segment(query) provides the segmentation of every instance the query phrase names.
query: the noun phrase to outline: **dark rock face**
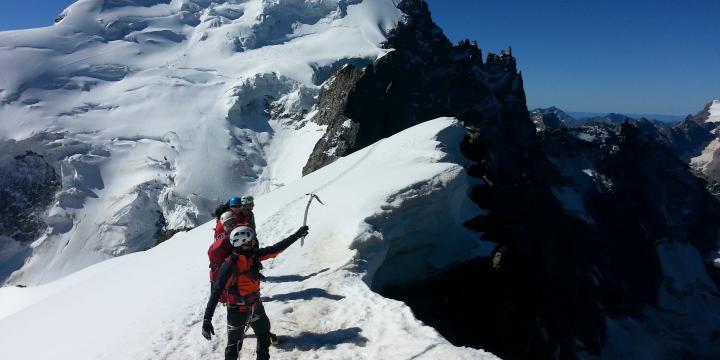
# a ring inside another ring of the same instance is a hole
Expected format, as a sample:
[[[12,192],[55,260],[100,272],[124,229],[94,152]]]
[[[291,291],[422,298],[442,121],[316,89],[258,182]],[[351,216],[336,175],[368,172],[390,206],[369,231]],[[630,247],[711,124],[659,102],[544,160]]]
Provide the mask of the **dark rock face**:
[[[564,112],[556,107],[551,107],[549,108],[532,110],[530,113],[531,118],[538,131],[548,129],[557,129],[564,126],[567,127],[572,126],[575,120]]]
[[[42,213],[52,202],[55,194],[60,187],[60,177],[53,166],[53,158],[48,158],[42,148],[33,146],[31,141],[17,142],[11,141],[0,144],[2,156],[0,160],[0,215],[0,234],[10,237],[21,242],[28,242],[37,238],[45,225],[42,219]]]
[[[541,108],[532,110],[530,114],[544,114],[555,113],[565,126],[570,127],[579,127],[589,125],[604,124],[619,125],[625,122],[636,123],[642,121],[647,121],[659,127],[664,127],[669,128],[679,121],[672,119],[675,117],[664,115],[651,115],[665,120],[660,120],[650,117],[646,117],[639,115],[630,115],[614,113],[610,113],[603,115],[592,115],[580,113],[576,113],[576,115],[572,116],[553,106],[548,108]]]
[[[303,176],[333,161],[340,156],[351,153],[355,145],[359,124],[351,120],[346,116],[344,111],[350,92],[363,74],[361,70],[355,68],[351,65],[346,65],[338,71],[323,89],[319,98],[318,112],[311,120],[321,125],[328,125],[327,131],[315,146],[314,150],[303,169]]]
[[[604,123],[613,125],[617,125],[621,124],[625,122],[631,122],[635,120],[635,119],[625,115],[621,114],[614,113],[610,113],[604,116],[594,117],[583,119],[584,124],[591,124]]]
[[[55,193],[61,188],[61,179],[56,168],[53,156],[45,152],[43,147],[37,145],[38,141],[42,142],[47,135],[40,135],[27,140],[18,142],[12,140],[0,143],[0,282],[4,281],[9,274],[22,266],[26,258],[30,253],[29,243],[38,238],[47,227],[43,219],[44,213],[54,200]]]
[[[720,124],[715,122],[708,122],[710,115],[710,108],[713,102],[709,102],[701,111],[694,115],[688,117],[682,122],[675,126],[666,134],[665,141],[682,160],[687,162],[694,157],[702,156],[708,162],[705,164],[692,164],[699,176],[703,177],[709,181],[708,190],[720,199],[720,148],[715,145],[720,139]]]
[[[638,121],[637,125],[646,133],[667,145],[684,163],[691,163],[697,174],[710,182],[707,189],[715,189],[720,181],[720,152],[718,148],[710,147],[711,143],[720,136],[718,132],[719,124],[709,121],[711,101],[702,110],[694,115],[689,115],[681,122],[671,127],[656,123],[651,123],[643,119]],[[707,162],[701,165],[691,160],[702,155],[707,158]]]
[[[194,229],[190,227],[176,228],[178,229],[169,228],[166,219],[161,211],[155,211],[158,215],[158,219],[155,225],[157,229],[154,237],[157,245],[169,239],[176,234],[180,232],[186,232]]]
[[[701,110],[697,113],[693,115],[689,115],[686,119],[686,120],[690,120],[700,124],[706,123],[707,121],[710,117],[710,109],[713,104],[712,100],[711,102],[706,103],[702,110]]]
[[[526,107],[522,81],[510,51],[488,56],[484,63],[477,45],[468,41],[452,46],[433,22],[423,0],[404,0],[399,6],[407,17],[390,35],[386,46],[395,50],[361,70],[348,66],[341,69],[322,91],[320,110],[313,121],[328,125],[328,134],[319,142],[303,173],[311,172],[342,156],[425,120],[443,116],[457,116],[471,131],[460,147],[468,161],[467,174],[482,181],[467,194],[485,214],[465,221],[466,226],[481,233],[482,239],[498,244],[493,256],[451,266],[427,278],[390,283],[372,290],[407,303],[419,319],[439,330],[453,345],[479,347],[509,359],[543,359],[591,357],[632,358],[647,356],[658,358],[705,358],[720,352],[720,333],[715,325],[720,321],[719,272],[711,265],[717,253],[717,238],[720,231],[720,204],[706,189],[706,182],[692,174],[687,166],[660,139],[666,132],[650,121],[611,119],[578,129],[547,129],[538,134]],[[635,335],[651,342],[636,342]]]
[[[698,156],[702,150],[716,137],[712,132],[715,128],[715,124],[698,122],[689,118],[669,129],[658,128],[658,139],[666,143],[675,153],[678,157],[687,162],[691,157]]]
[[[720,351],[720,345],[713,331],[715,319],[706,317],[705,311],[693,305],[697,297],[710,299],[706,305],[713,309],[720,309],[717,287],[720,282],[720,273],[712,265],[712,258],[717,256],[717,235],[720,230],[720,204],[706,189],[706,182],[690,173],[687,165],[676,157],[671,150],[635,125],[625,123],[618,127],[593,127],[567,132],[550,132],[543,135],[546,152],[563,176],[563,184],[554,186],[553,191],[560,198],[566,213],[583,220],[570,245],[582,254],[575,268],[583,288],[591,294],[596,316],[606,318],[605,324],[635,319],[638,323],[634,330],[652,336],[663,345],[656,349],[643,349],[625,353],[626,357],[640,356],[642,350],[666,358],[682,353],[692,358],[705,358]],[[578,193],[583,214],[571,213],[578,210],[565,195],[570,192]],[[602,355],[612,354],[618,345],[608,338]],[[676,326],[683,323],[696,323],[696,328],[679,330]],[[560,194],[560,186],[568,190]]]
[[[543,109],[536,109],[531,112],[531,118],[539,131],[551,129],[557,129],[564,126],[573,128],[586,126],[619,125],[626,122],[634,125],[650,136],[665,144],[685,163],[691,163],[691,159],[699,156],[706,152],[711,152],[713,148],[708,148],[712,141],[718,138],[718,124],[707,121],[710,115],[710,108],[713,102],[709,102],[701,111],[693,115],[688,115],[683,121],[673,124],[645,118],[636,119],[625,115],[611,113],[605,116],[577,119],[571,117],[561,110],[554,107]],[[701,166],[695,163],[692,164],[698,175],[709,181],[708,189],[714,189],[720,181],[720,152],[716,148],[713,154],[704,154],[708,159],[707,163]]]
[[[669,125],[665,123],[643,119],[638,119],[626,118],[627,121],[636,125],[645,132],[653,137],[669,146],[680,159],[687,162],[693,157],[700,155],[701,152],[717,135],[712,132],[717,128],[718,124],[706,121],[709,117],[709,109],[713,102],[710,102],[699,112],[693,115],[689,115],[682,121],[673,125]],[[606,123],[621,124],[623,115],[619,115],[614,118],[619,121],[606,122]]]
[[[418,0],[405,0],[398,6],[407,16],[390,34],[384,47],[393,50],[373,64],[365,67],[362,71],[346,67],[337,74],[320,99],[320,112],[312,121],[329,125],[328,132],[316,146],[303,172],[307,174],[343,156],[421,122],[443,116],[454,116],[470,124],[485,120],[498,121],[503,106],[521,104],[525,102],[521,75],[517,73],[515,60],[509,50],[499,55],[490,54],[483,64],[481,51],[474,42],[464,41],[454,47],[432,21],[426,2]],[[334,106],[332,111],[322,111],[329,105]]]
[[[454,344],[482,348],[506,359],[602,357],[607,358],[635,358],[639,356],[708,358],[720,351],[716,324],[720,315],[707,316],[720,310],[720,272],[711,265],[717,254],[717,235],[720,230],[720,204],[706,189],[706,182],[692,174],[670,149],[630,123],[617,127],[603,124],[579,129],[562,129],[542,132],[540,142],[504,135],[503,125],[480,126],[460,147],[468,158],[476,162],[467,171],[484,181],[470,193],[472,200],[490,213],[467,221],[466,226],[482,232],[483,239],[499,243],[493,258],[480,258],[451,267],[431,278],[387,287],[379,292],[408,303],[420,319],[436,328]],[[658,346],[643,347],[635,337],[648,337]],[[630,329],[618,336],[618,328]]]

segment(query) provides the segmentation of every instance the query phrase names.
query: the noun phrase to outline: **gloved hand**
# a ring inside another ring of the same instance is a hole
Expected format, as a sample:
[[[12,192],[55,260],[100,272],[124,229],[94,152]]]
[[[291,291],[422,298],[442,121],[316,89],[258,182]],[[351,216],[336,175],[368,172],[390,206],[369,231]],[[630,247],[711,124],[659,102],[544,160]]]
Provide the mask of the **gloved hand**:
[[[308,233],[309,227],[307,226],[303,226],[299,228],[293,235],[296,239],[306,236]]]
[[[211,340],[211,335],[215,335],[213,326],[210,319],[204,319],[202,327],[202,334],[207,340]]]

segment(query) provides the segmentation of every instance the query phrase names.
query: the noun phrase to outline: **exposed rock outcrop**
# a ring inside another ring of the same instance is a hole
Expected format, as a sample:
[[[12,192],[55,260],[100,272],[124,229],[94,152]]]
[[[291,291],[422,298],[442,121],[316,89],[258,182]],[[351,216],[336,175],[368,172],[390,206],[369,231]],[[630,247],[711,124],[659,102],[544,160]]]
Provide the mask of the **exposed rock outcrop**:
[[[669,146],[676,155],[695,170],[697,174],[710,182],[709,189],[713,189],[714,184],[720,183],[720,128],[720,122],[710,121],[712,105],[716,102],[708,102],[702,110],[693,115],[689,115],[681,122],[672,126],[665,126],[661,124],[640,120],[637,125],[646,133]]]
[[[486,213],[465,223],[482,234],[483,239],[499,243],[494,256],[452,266],[430,279],[388,287],[380,292],[409,303],[420,319],[440,330],[453,344],[484,348],[506,359],[603,357],[608,358],[671,357],[677,354],[692,358],[707,358],[720,351],[716,326],[720,309],[720,272],[713,267],[720,228],[720,203],[706,190],[707,182],[693,175],[668,147],[629,122],[618,127],[603,124],[577,129],[549,130],[541,133],[541,144],[530,137],[518,137],[506,121],[500,125],[480,124],[461,147],[466,156],[475,162],[467,172],[483,181],[469,195]],[[626,342],[640,344],[642,337],[654,345],[625,346]],[[519,120],[522,116],[506,114]]]
[[[327,125],[327,129],[324,135],[318,142],[303,169],[303,176],[333,161],[338,157],[350,153],[355,146],[359,124],[353,121],[344,114],[350,93],[364,72],[348,64],[340,69],[332,78],[327,81],[319,97],[318,111],[311,120],[321,125]]]
[[[347,66],[333,79],[323,93],[321,103],[333,107],[316,116],[316,121],[328,125],[327,141],[319,142],[304,172],[310,172],[335,159],[420,121],[439,116],[457,116],[472,131],[460,147],[469,160],[468,173],[479,180],[468,196],[485,211],[465,224],[498,245],[492,257],[476,259],[444,269],[428,279],[388,283],[374,291],[407,302],[422,321],[433,326],[456,345],[480,347],[507,359],[603,357],[609,358],[662,357],[707,357],[720,351],[719,337],[714,328],[720,308],[718,269],[712,268],[720,225],[720,204],[706,189],[707,183],[691,173],[666,145],[640,128],[653,122],[612,116],[580,129],[548,129],[538,135],[526,107],[522,81],[510,51],[490,56],[483,63],[477,45],[467,41],[453,47],[431,20],[424,1],[406,0],[399,5],[407,17],[390,36],[387,46],[394,50],[361,71]],[[639,344],[638,336],[652,343],[628,347],[627,342]]]
[[[574,119],[561,110],[554,107],[531,110],[531,117],[538,131],[568,127],[598,126],[603,124],[617,126],[626,122],[634,125],[650,136],[665,144],[684,162],[690,164],[696,173],[710,182],[707,188],[712,189],[720,180],[720,140],[718,130],[719,123],[710,120],[712,106],[717,102],[708,102],[702,110],[693,115],[688,115],[684,120],[677,123],[669,123],[651,119],[641,118],[637,119],[625,115],[612,113],[602,116],[578,119]]]
[[[49,134],[42,134],[22,141],[11,140],[0,143],[0,205],[0,252],[0,282],[4,281],[12,272],[20,267],[30,252],[30,242],[38,238],[47,228],[44,218],[47,208],[53,203],[55,194],[61,188],[61,178],[59,172],[59,165],[52,153],[48,153],[43,145],[44,141],[49,141],[60,136]]]
[[[549,129],[557,129],[564,126],[567,127],[572,126],[574,119],[561,110],[555,107],[548,108],[531,110],[530,114],[531,118],[535,125],[538,131]]]
[[[443,116],[453,116],[469,124],[486,120],[497,121],[503,107],[511,103],[524,104],[524,95],[521,78],[510,50],[499,55],[489,54],[486,63],[482,59],[482,54],[476,43],[467,40],[453,46],[433,22],[426,3],[420,0],[405,0],[398,6],[406,15],[404,19],[389,35],[384,47],[393,50],[361,71],[353,68],[345,67],[331,80],[320,99],[320,111],[312,121],[328,125],[328,132],[316,146],[302,173],[307,174],[331,162],[338,157],[346,155],[409,127],[427,120]],[[329,107],[333,110],[322,110]]]

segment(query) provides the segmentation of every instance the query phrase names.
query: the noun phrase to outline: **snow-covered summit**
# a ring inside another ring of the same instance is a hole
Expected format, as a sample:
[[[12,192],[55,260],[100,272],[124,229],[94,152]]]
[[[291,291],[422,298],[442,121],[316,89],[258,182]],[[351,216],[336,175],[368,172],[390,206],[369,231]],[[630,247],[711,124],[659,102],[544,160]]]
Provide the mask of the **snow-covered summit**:
[[[710,122],[720,122],[720,100],[713,100],[708,110],[709,116],[707,120],[705,121]]]
[[[281,344],[271,349],[272,359],[482,359],[495,357],[483,351],[452,346],[434,330],[420,323],[404,303],[387,299],[371,291],[368,285],[381,281],[386,284],[421,277],[452,262],[487,253],[475,235],[461,225],[464,216],[479,211],[465,195],[474,182],[460,164],[465,162],[457,146],[466,131],[452,119],[444,118],[423,123],[341,159],[293,183],[255,199],[259,235],[264,246],[291,234],[301,223],[309,191],[319,194],[325,205],[313,204],[309,213],[310,234],[302,248],[298,242],[266,265],[268,280],[261,289],[274,331],[280,335]],[[200,323],[209,291],[206,252],[212,236],[212,222],[178,235],[151,250],[111,259],[48,284],[25,289],[10,287],[0,289],[0,347],[7,358],[21,359],[184,359],[197,358],[220,359],[225,338],[224,311],[219,310],[214,319],[217,336],[209,343],[200,335]],[[249,335],[240,357],[251,358],[256,339]],[[37,346],[37,338],[43,339],[43,346]]]
[[[389,51],[378,46],[402,15],[391,0],[262,0],[213,2],[202,0],[81,0],[68,7],[54,26],[0,33],[0,60],[5,67],[0,77],[0,139],[25,142],[23,146],[40,155],[55,172],[62,186],[43,218],[49,227],[32,245],[25,243],[14,253],[20,255],[32,248],[32,258],[9,279],[11,284],[37,284],[56,279],[99,261],[155,246],[158,230],[191,228],[207,220],[211,209],[229,194],[261,194],[296,180],[323,128],[309,122],[321,83],[346,61],[372,61]],[[18,165],[8,162],[9,172]]]

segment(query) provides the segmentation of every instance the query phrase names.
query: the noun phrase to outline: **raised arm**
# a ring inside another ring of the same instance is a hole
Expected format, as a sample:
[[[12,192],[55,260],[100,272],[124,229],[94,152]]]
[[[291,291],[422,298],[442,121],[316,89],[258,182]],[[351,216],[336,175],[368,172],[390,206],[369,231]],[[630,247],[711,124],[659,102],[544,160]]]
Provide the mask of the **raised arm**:
[[[293,234],[281,241],[271,246],[266,247],[258,249],[256,253],[259,260],[265,260],[273,258],[286,249],[296,241],[301,238],[308,234],[309,226],[302,226]]]

